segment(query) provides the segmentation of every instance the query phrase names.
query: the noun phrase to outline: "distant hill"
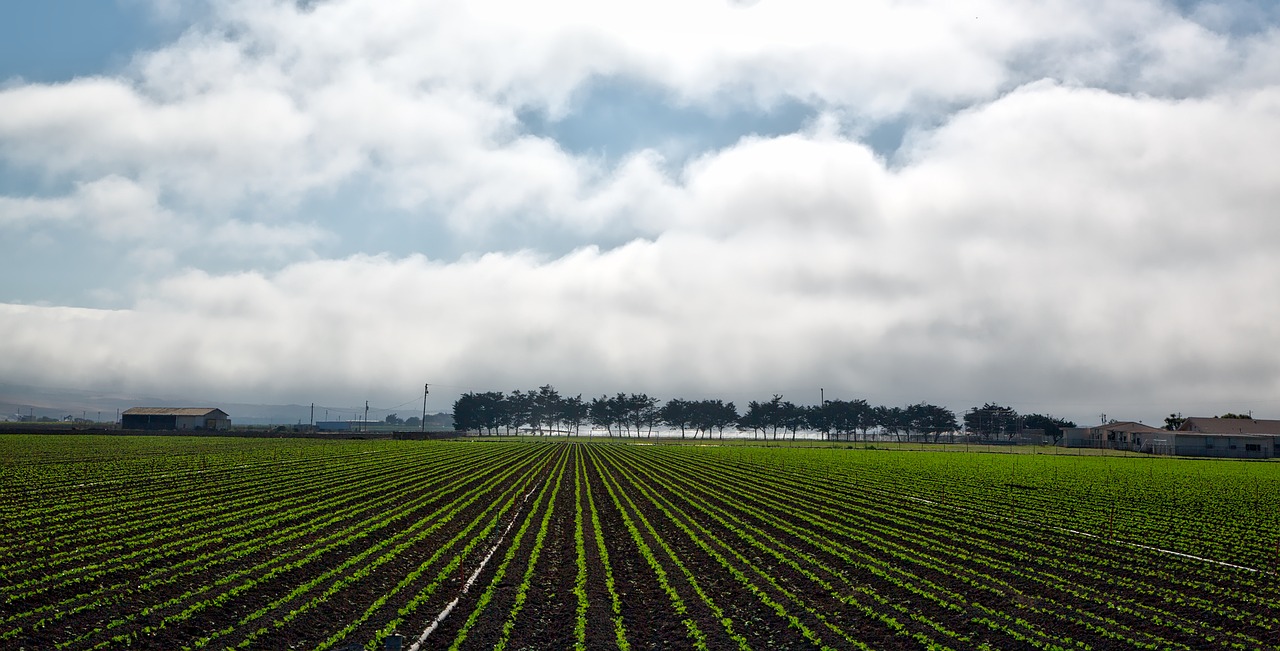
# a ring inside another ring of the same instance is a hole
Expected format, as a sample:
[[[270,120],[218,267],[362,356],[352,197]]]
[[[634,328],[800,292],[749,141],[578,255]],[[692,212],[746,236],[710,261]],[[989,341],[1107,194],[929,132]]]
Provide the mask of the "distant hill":
[[[43,417],[61,420],[67,417],[87,419],[91,421],[116,422],[118,412],[133,407],[176,407],[205,406],[220,408],[231,416],[233,425],[285,425],[310,423],[311,405],[277,405],[217,402],[199,398],[163,398],[115,393],[53,388],[6,383],[0,383],[0,421],[10,421],[29,416],[38,419]],[[316,421],[326,420],[325,409],[329,411],[328,420],[347,420],[357,413],[353,407],[324,407],[317,405],[315,409]],[[452,414],[441,412],[427,415],[428,429],[452,429]],[[402,418],[418,415],[413,413],[400,413]]]

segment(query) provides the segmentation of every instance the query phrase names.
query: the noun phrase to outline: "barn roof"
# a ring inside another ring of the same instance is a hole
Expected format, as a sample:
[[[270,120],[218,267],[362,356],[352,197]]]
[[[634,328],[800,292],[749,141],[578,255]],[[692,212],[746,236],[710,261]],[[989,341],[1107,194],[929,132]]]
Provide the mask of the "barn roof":
[[[220,409],[214,408],[202,408],[198,407],[176,408],[137,407],[128,409],[123,412],[124,415],[170,416],[195,417],[207,416],[219,414],[225,417],[227,414]]]
[[[1179,429],[1180,431],[1210,434],[1257,434],[1280,435],[1280,420],[1220,418],[1188,417]]]

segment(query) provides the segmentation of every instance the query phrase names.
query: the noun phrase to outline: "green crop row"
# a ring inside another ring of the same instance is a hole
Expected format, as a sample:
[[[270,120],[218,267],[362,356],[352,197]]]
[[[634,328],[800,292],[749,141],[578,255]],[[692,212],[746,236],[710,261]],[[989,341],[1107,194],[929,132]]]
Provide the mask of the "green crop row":
[[[0,469],[0,646],[7,648],[310,648],[332,651],[354,644],[375,651],[395,632],[419,648],[519,645],[553,615],[567,614],[564,646],[739,648],[1110,649],[1280,649],[1280,503],[1280,464],[904,451],[520,442],[321,441],[69,436],[8,438]]]

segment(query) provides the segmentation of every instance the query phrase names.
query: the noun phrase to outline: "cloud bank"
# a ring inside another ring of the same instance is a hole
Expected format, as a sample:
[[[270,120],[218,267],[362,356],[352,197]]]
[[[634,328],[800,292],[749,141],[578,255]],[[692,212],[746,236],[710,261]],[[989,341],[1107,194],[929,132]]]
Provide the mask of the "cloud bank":
[[[0,91],[0,166],[40,180],[0,195],[0,230],[12,241],[83,231],[143,258],[116,306],[28,301],[0,304],[0,375],[37,384],[167,391],[246,401],[394,402],[429,380],[452,392],[554,384],[571,393],[630,391],[746,400],[818,392],[895,404],[926,400],[959,409],[991,400],[1083,420],[1099,413],[1152,420],[1170,412],[1277,411],[1280,372],[1267,354],[1280,340],[1280,227],[1272,214],[1280,196],[1272,159],[1280,144],[1280,19],[1263,5],[1207,3],[1184,9],[1153,1],[944,3],[650,3],[633,11],[592,3],[532,6],[498,2],[403,4],[343,1],[296,4],[285,2],[213,2],[180,39],[114,74],[50,84],[13,83]],[[675,156],[656,144],[621,152],[577,151],[530,127],[530,114],[571,131],[601,79],[657,90],[655,101],[712,116],[804,106],[811,116],[793,133],[743,133],[732,144]],[[874,146],[866,135],[882,127],[901,131],[899,147]],[[103,290],[84,269],[85,297]]]

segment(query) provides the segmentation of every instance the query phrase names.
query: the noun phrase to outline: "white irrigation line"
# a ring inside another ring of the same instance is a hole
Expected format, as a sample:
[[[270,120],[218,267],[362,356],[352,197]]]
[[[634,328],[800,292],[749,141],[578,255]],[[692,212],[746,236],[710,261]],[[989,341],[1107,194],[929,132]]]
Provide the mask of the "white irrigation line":
[[[523,510],[523,506],[536,489],[533,488],[523,497],[521,509],[516,512],[500,537],[488,551],[477,568],[472,573],[464,584],[458,595],[444,607],[440,613],[436,616],[421,634],[409,647],[407,651],[419,651],[420,647],[452,611],[459,602],[462,596],[466,595],[491,558],[505,539],[519,518],[520,514]]]
[[[1147,550],[1245,571],[1270,575],[1275,575],[1273,571],[1264,570],[1198,556],[1172,550],[1122,540],[1108,539],[1100,535],[1068,528],[1031,522],[1021,519],[1014,519],[1015,522],[1026,525],[1046,526],[1053,530],[1093,539],[1106,539],[1119,544],[1135,548]],[[948,506],[953,510],[971,513],[989,517],[1000,517],[979,510],[956,506]],[[916,497],[906,496],[908,500],[931,505],[947,507],[947,505],[934,501]]]

